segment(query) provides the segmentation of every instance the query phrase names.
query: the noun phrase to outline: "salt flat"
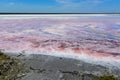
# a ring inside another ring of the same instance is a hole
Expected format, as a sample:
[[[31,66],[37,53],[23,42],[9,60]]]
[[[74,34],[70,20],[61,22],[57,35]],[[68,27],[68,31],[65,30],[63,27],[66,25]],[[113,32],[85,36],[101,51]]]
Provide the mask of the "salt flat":
[[[69,57],[75,56],[79,56],[80,59],[88,59],[88,61],[94,60],[95,61],[108,61],[114,62],[114,61],[119,63],[120,57],[120,25],[118,24],[120,20],[119,17],[103,16],[102,17],[98,16],[80,17],[82,16],[63,17],[58,16],[54,17],[50,16],[44,16],[40,17],[40,15],[38,18],[33,16],[25,18],[19,16],[15,17],[11,17],[8,19],[0,19],[0,39],[1,37],[0,44],[0,49],[4,49],[10,51],[23,51],[34,52],[37,54],[39,54],[43,52],[47,55],[51,52],[56,54],[49,54],[53,56],[56,56],[58,52],[59,56],[65,56],[65,55]]]
[[[64,58],[70,60],[75,60],[70,63],[72,66],[72,63],[81,61],[86,64],[87,68],[88,64],[92,65],[100,65],[104,67],[111,68],[115,67],[115,69],[120,69],[120,27],[119,22],[120,24],[120,18],[115,16],[109,16],[111,15],[107,16],[66,16],[68,17],[62,16],[38,16],[40,17],[35,16],[19,17],[21,16],[10,17],[8,18],[4,16],[0,21],[0,49],[5,51],[6,52],[14,53],[19,56],[19,53],[23,53],[28,56],[32,54],[39,55],[41,55],[54,56],[55,60],[51,61],[52,62],[47,61],[47,66],[50,66],[50,63],[54,63],[55,62],[57,57],[59,60],[59,57]],[[30,64],[34,65],[35,64],[41,64],[41,63],[34,61],[33,57],[31,61],[30,59]],[[64,63],[64,61],[60,62],[57,63],[60,63],[61,67],[57,66],[56,65],[56,69],[58,67],[63,69]],[[76,69],[77,67],[74,68],[66,65],[68,67],[66,68],[71,68]],[[65,61],[65,64],[69,65],[69,63]],[[45,60],[47,60],[46,56],[45,58],[44,56]],[[29,59],[28,58],[28,62],[25,63],[29,63]],[[100,69],[100,73],[101,71],[103,69]],[[57,65],[59,64],[54,64]],[[46,66],[41,66],[44,67]]]

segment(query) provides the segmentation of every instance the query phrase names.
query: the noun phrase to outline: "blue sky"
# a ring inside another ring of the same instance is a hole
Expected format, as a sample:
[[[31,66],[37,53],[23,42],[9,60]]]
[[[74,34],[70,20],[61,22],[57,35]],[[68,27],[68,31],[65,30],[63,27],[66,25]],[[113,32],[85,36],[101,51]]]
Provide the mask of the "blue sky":
[[[120,0],[0,0],[0,12],[4,12],[7,13],[5,12],[14,13],[120,13]]]

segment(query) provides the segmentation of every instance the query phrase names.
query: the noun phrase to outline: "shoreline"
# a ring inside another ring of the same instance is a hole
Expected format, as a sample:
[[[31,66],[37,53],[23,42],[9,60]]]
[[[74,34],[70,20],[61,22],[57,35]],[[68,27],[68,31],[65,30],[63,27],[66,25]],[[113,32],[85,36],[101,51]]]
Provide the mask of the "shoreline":
[[[89,60],[89,56],[87,56],[84,58],[85,55],[83,55],[83,57],[78,54],[78,55],[67,53],[69,54],[66,53],[65,55],[63,51],[63,53],[57,53],[51,52],[49,53],[44,51],[44,52],[39,51],[41,52],[37,51],[33,52],[29,51],[17,51],[19,52],[15,51],[3,51],[9,55],[11,54],[20,56],[23,55],[27,57],[31,56],[32,55],[48,56],[59,58],[72,59],[72,60],[83,61],[83,62],[95,65],[99,65],[107,67],[112,69],[113,68],[120,69],[120,64],[118,60],[118,62],[116,61],[111,61],[110,59],[106,60],[98,59],[97,57],[96,61],[93,57],[93,61],[91,57]]]
[[[20,80],[33,80],[36,76],[36,80],[44,79],[53,80],[61,80],[61,76],[60,78],[61,75],[63,79],[63,76],[73,76],[74,73],[76,73],[78,74],[76,75],[74,75],[76,80],[78,79],[77,75],[80,74],[79,75],[83,74],[87,76],[84,77],[88,77],[87,75],[93,75],[87,79],[92,78],[96,76],[100,76],[106,74],[111,74],[115,76],[120,78],[120,74],[119,76],[120,71],[118,69],[114,69],[99,65],[92,64],[88,63],[78,60],[67,58],[56,57],[52,56],[37,54],[31,54],[28,56],[29,55],[19,54],[14,54],[12,53],[10,54],[6,53],[9,55],[14,58],[18,59],[23,63],[24,63],[25,66],[28,71],[28,73],[25,73],[25,76],[21,77]],[[71,79],[69,78],[67,79],[65,80],[67,80]]]

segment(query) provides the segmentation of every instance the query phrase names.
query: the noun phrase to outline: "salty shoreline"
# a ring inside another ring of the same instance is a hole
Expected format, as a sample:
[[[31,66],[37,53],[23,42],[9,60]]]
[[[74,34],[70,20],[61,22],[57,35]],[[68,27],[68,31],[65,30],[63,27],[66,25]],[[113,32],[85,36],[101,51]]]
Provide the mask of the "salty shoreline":
[[[120,78],[120,70],[118,69],[114,69],[107,67],[99,65],[92,64],[88,63],[78,60],[66,58],[50,56],[46,55],[34,54],[27,55],[23,54],[18,54],[6,53],[9,55],[14,58],[18,59],[27,67],[25,68],[29,71],[22,77],[17,79],[24,80],[34,80],[35,77],[36,79],[37,80],[45,80],[43,79],[52,80],[62,80],[62,78],[66,78],[66,80],[70,80],[71,77],[69,76],[73,76],[71,80],[75,80],[82,79],[82,77],[80,77],[78,78],[78,74],[81,75],[86,75],[85,77],[86,79],[84,80],[86,80],[96,77],[94,76],[98,76],[106,74],[111,74],[116,76]],[[77,75],[71,75],[75,73],[76,73]],[[90,76],[87,75],[92,75]],[[66,77],[67,75],[67,79]]]
[[[96,58],[96,60],[93,56],[93,60],[91,56],[87,55],[85,55],[85,53],[81,55],[79,54],[68,53],[62,52],[56,52],[58,51],[54,52],[50,52],[42,51],[44,52],[40,51],[41,52],[37,51],[7,51],[7,50],[3,52],[8,53],[8,55],[14,54],[12,56],[16,55],[20,56],[23,55],[27,57],[30,57],[32,55],[47,56],[55,57],[60,58],[70,59],[78,61],[80,61],[91,64],[95,65],[99,65],[110,68],[113,69],[111,68],[120,69],[120,65],[119,61],[115,61],[111,59],[106,60],[108,59],[105,60],[104,58],[103,61],[101,57],[101,59]]]

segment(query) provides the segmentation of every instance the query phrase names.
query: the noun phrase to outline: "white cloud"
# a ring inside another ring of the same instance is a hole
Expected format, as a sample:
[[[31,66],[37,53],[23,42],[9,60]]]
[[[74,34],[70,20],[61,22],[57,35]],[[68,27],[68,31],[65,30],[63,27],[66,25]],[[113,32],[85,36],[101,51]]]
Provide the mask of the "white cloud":
[[[87,4],[87,2],[95,4],[102,3],[108,0],[84,0]]]
[[[84,12],[85,11],[89,12],[93,11],[94,7],[95,7],[102,4],[108,2],[106,1],[111,1],[109,0],[56,0],[57,3],[60,4],[59,11],[65,11],[65,13],[67,9],[67,13],[68,12],[79,11],[77,10]]]
[[[14,2],[10,2],[9,5],[11,6],[16,4]]]
[[[94,4],[98,4],[102,3],[106,1],[109,1],[107,0],[57,0],[55,1],[61,4],[67,5],[78,4],[89,4],[87,3]]]
[[[72,0],[55,0],[59,3],[64,4],[72,3],[74,1]]]

